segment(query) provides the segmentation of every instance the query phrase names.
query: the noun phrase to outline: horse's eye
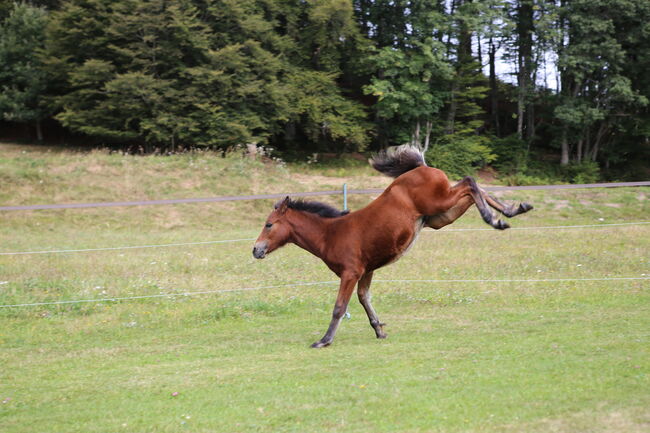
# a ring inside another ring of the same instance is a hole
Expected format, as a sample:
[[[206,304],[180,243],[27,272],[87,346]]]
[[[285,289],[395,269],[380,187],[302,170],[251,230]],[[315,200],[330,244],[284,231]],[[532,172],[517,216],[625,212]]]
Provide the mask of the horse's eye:
[[[266,223],[265,226],[266,228],[270,228],[272,227],[272,223]]]

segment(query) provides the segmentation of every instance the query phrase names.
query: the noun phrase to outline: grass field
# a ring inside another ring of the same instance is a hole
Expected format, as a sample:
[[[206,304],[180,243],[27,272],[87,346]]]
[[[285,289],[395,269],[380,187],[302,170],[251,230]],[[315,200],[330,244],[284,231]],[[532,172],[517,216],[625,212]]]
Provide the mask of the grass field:
[[[358,301],[350,302],[351,319],[343,322],[332,347],[315,351],[307,347],[326,330],[337,289],[335,278],[316,257],[289,245],[261,261],[251,258],[252,241],[155,248],[30,255],[0,255],[0,305],[197,292],[209,294],[0,309],[0,432],[645,432],[650,431],[650,280],[610,278],[650,276],[650,225],[518,230],[527,227],[612,224],[650,220],[650,190],[629,188],[503,193],[502,199],[531,201],[536,210],[511,221],[513,231],[425,231],[407,257],[375,273],[374,305],[388,332],[387,340],[377,340]],[[59,149],[0,144],[0,205],[131,200],[338,189],[344,181],[352,188],[385,187],[390,181],[354,164],[324,167],[285,166],[211,154],[137,157],[102,152],[74,153]],[[0,252],[98,248],[256,238],[273,201],[247,202],[0,213]],[[449,228],[488,228],[473,210]],[[373,198],[369,196],[352,196],[349,205],[356,210]],[[326,201],[340,206],[341,197],[326,197]]]

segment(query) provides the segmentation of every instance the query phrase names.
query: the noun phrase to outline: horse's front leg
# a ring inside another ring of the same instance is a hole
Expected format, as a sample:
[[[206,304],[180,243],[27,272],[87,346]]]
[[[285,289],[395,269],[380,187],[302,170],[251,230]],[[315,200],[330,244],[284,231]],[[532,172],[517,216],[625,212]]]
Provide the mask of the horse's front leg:
[[[311,345],[312,348],[319,348],[328,346],[332,343],[333,339],[341,320],[347,309],[348,304],[355,286],[360,277],[356,273],[344,272],[341,276],[340,286],[337,298],[335,304],[330,324],[324,336],[318,341]]]

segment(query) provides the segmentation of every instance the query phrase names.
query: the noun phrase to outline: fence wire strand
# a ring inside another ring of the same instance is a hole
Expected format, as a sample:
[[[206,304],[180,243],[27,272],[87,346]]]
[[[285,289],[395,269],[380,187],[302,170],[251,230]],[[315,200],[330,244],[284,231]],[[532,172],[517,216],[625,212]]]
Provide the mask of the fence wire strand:
[[[192,296],[236,292],[257,291],[266,289],[303,286],[332,285],[338,285],[339,281],[320,281],[316,282],[302,282],[287,284],[250,287],[204,291],[175,293],[158,294],[122,297],[115,297],[92,299],[68,300],[44,302],[0,305],[0,308],[11,308],[44,306],[89,303],[114,302],[158,298],[188,297]],[[511,283],[568,282],[619,281],[644,280],[650,280],[650,276],[642,276],[640,277],[611,277],[589,278],[559,278],[537,279],[378,279],[373,281],[376,283],[432,283],[436,284],[453,283]]]
[[[90,252],[138,249],[160,248],[184,246],[206,245],[215,244],[245,242],[254,241],[256,238],[243,238],[235,239],[191,242],[127,246],[78,249],[66,249],[35,251],[0,252],[0,256],[27,255]],[[650,221],[642,221],[640,222],[614,223],[575,225],[540,226],[526,227],[512,227],[508,230],[524,231],[529,230],[562,229],[622,227],[620,226],[645,225],[650,224]],[[456,229],[444,229],[439,231],[427,230],[427,232],[435,232],[439,233],[477,231],[494,231],[494,228],[460,228]]]

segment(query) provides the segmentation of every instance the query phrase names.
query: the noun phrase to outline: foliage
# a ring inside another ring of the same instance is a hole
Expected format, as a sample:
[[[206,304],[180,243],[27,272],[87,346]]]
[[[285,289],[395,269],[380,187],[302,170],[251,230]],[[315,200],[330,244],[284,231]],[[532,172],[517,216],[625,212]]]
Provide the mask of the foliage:
[[[505,175],[525,171],[528,160],[528,154],[525,141],[519,138],[515,133],[506,137],[493,139],[490,144],[495,156],[494,167],[501,173]]]
[[[0,119],[17,122],[38,123],[49,114],[43,105],[43,96],[48,83],[48,78],[37,55],[44,45],[45,37],[45,27],[47,23],[47,14],[44,9],[31,6],[26,3],[17,3],[9,15],[0,26]]]
[[[600,176],[598,164],[593,161],[585,161],[578,163],[570,164],[564,168],[565,176],[566,180],[572,183],[579,184],[595,183],[599,180]]]
[[[563,86],[559,103],[555,108],[554,114],[563,126],[564,139],[574,155],[573,160],[579,164],[584,160],[596,161],[603,149],[613,145],[614,131],[623,118],[646,106],[650,95],[644,95],[632,85],[632,78],[626,74],[626,68],[638,62],[628,57],[626,46],[648,40],[640,29],[650,17],[650,7],[639,2],[630,2],[626,0],[599,0],[595,1],[577,0],[568,3],[561,13],[567,25],[562,37],[558,66],[562,74]],[[646,17],[645,22],[639,21],[637,16]]]
[[[421,144],[415,136],[414,127],[432,123],[432,117],[441,111],[447,93],[441,83],[447,82],[451,77],[451,72],[448,64],[441,55],[442,47],[432,39],[428,39],[422,42],[416,41],[409,50],[395,50],[390,47],[385,47],[379,50],[369,61],[373,62],[375,67],[382,71],[381,78],[373,77],[370,84],[364,88],[366,93],[371,94],[377,98],[376,110],[379,117],[393,122],[397,122],[410,126],[408,130],[396,131],[393,140],[400,142],[410,141],[414,144]]]
[[[427,164],[445,171],[450,178],[458,179],[465,176],[474,174],[477,168],[482,167],[495,160],[496,157],[489,146],[490,142],[488,137],[477,135],[470,129],[458,131],[452,134],[443,135],[432,144],[426,155]]]
[[[337,47],[328,45],[325,58],[319,58],[317,70],[305,67],[298,43],[276,33],[266,18],[268,12],[280,18],[289,19],[264,2],[242,4],[225,0],[204,10],[187,0],[105,1],[104,0],[72,0],[55,13],[49,31],[52,42],[47,51],[48,66],[53,75],[58,72],[66,84],[52,96],[60,111],[56,117],[67,128],[111,141],[139,142],[174,147],[178,146],[204,146],[225,148],[244,143],[270,143],[282,130],[282,123],[295,122],[311,142],[327,141],[355,150],[364,147],[368,140],[365,114],[360,105],[342,95],[341,89],[335,84],[339,73],[333,66]],[[310,11],[308,24],[316,32],[314,40],[304,41],[312,46],[327,42],[318,26],[331,27],[322,4],[301,5]],[[343,27],[333,30],[342,37],[353,32],[338,14],[338,22]]]
[[[217,0],[210,2],[198,0],[35,0],[26,5],[0,0],[0,18],[3,28],[0,43],[0,102],[5,122],[45,124],[67,138],[93,143],[146,148],[226,148],[250,143],[271,146],[290,155],[373,150],[408,142],[423,148],[439,146],[438,161],[462,174],[491,161],[508,175],[531,174],[532,155],[542,155],[557,166],[595,161],[603,178],[646,176],[650,132],[650,49],[650,3],[645,0],[398,0]],[[561,170],[548,170],[559,178],[572,177]],[[17,25],[20,13],[28,21]]]

